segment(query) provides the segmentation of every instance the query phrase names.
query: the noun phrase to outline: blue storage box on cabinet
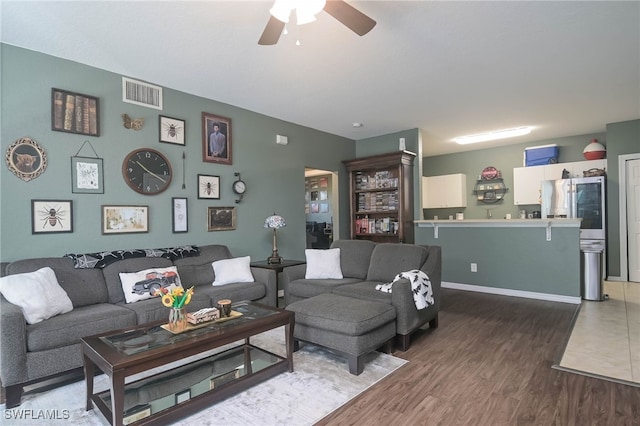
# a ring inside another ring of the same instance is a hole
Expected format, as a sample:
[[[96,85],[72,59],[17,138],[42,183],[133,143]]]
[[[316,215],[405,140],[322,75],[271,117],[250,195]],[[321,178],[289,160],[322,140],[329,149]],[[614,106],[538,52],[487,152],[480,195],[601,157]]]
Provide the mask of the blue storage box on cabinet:
[[[524,160],[525,166],[533,166],[550,164],[554,164],[558,162],[559,147],[555,144],[547,145],[532,147],[525,148],[524,156]]]

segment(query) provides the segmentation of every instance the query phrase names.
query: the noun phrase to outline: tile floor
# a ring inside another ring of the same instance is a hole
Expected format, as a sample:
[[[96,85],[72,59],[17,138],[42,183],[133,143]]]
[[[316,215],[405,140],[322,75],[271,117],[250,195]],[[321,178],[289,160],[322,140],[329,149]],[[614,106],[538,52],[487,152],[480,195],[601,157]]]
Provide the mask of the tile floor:
[[[583,301],[562,359],[558,366],[612,379],[640,384],[640,283],[604,281],[604,293],[609,295],[609,299],[601,302],[591,301]]]

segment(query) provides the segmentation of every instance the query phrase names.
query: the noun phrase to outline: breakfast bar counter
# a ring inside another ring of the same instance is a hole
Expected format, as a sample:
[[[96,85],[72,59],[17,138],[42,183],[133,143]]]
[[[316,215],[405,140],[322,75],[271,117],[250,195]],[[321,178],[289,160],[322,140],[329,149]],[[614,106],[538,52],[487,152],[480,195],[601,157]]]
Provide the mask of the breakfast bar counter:
[[[416,244],[442,246],[442,286],[451,288],[571,303],[580,303],[580,219],[475,219],[455,220],[414,220]]]

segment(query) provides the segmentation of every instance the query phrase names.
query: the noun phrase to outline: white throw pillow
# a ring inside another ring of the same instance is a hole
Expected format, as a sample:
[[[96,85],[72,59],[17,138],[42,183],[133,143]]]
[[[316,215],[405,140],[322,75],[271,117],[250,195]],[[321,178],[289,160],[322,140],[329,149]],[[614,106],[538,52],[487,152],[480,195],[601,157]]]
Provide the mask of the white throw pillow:
[[[172,290],[173,288],[182,286],[180,278],[177,271],[177,267],[173,266],[164,268],[153,268],[131,273],[119,273],[123,292],[125,296],[126,303],[133,303],[142,300],[153,298],[153,291],[162,287]]]
[[[305,279],[342,279],[343,275],[341,270],[340,255],[340,248],[336,248],[332,249],[305,249],[306,263],[306,270]]]
[[[244,282],[254,282],[255,280],[252,274],[250,266],[250,256],[221,260],[213,262],[212,265],[214,272],[214,280],[212,284],[214,287],[231,283]]]
[[[49,266],[33,272],[10,275],[0,278],[0,292],[9,302],[20,307],[28,324],[34,324],[62,313],[70,312],[73,308],[72,303],[65,290],[59,285],[54,271]]]

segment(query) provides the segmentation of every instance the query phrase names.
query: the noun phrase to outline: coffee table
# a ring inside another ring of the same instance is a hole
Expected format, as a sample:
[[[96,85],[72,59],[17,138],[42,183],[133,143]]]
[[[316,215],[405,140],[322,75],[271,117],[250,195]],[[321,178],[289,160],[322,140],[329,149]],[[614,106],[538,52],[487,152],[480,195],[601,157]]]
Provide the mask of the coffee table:
[[[162,321],[81,338],[83,353],[87,397],[86,410],[97,407],[112,425],[133,424],[162,424],[179,419],[285,371],[293,372],[293,351],[294,313],[281,309],[253,302],[233,303],[232,310],[243,314],[237,318],[223,322],[215,322],[177,334],[166,330]],[[282,357],[251,344],[250,337],[281,326],[285,327],[286,357]],[[96,367],[110,378],[110,389],[94,394],[93,390]],[[125,379],[133,375],[145,376],[141,378]],[[220,348],[229,344],[229,348]]]

